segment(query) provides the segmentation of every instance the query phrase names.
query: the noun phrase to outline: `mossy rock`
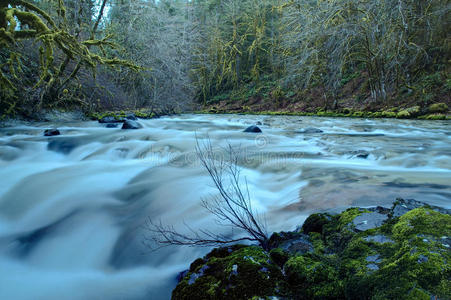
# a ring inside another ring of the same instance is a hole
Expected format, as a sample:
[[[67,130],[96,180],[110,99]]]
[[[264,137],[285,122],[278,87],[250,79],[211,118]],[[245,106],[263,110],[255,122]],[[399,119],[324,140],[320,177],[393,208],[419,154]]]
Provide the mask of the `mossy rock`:
[[[365,113],[361,111],[357,111],[352,113],[352,117],[364,117],[365,115]]]
[[[307,256],[297,256],[289,259],[283,268],[286,275],[286,279],[292,291],[292,295],[297,299],[339,299],[344,297],[342,285],[338,277],[338,271],[333,265],[324,260]]]
[[[190,268],[190,270],[177,286],[172,295],[172,299],[248,299],[255,296],[262,297],[276,296],[279,283],[282,279],[282,274],[280,269],[276,264],[272,263],[269,254],[259,247],[255,246],[241,246],[233,248],[220,248],[216,249],[205,258],[205,263],[196,264],[194,268]]]
[[[129,116],[133,115],[139,118],[144,119],[150,119],[158,117],[154,112],[143,110],[134,110],[136,111],[131,111],[127,112],[121,111],[97,112],[90,113],[88,116],[91,120],[101,120],[105,118],[109,117],[113,118],[118,121],[122,121]]]
[[[236,246],[215,249],[206,256],[193,262],[188,273],[173,292],[173,299],[250,299],[254,297],[264,298],[274,296],[290,299],[451,299],[451,216],[449,210],[424,204],[420,201],[397,199],[391,209],[379,208],[350,208],[337,215],[315,214],[306,219],[302,232],[308,232],[308,237],[314,248],[313,252],[294,254],[279,248],[273,248],[269,254],[258,246]],[[356,230],[355,223],[356,219],[372,213],[384,214],[388,218],[378,227],[362,231]],[[294,237],[304,238],[306,234],[297,231],[289,233],[284,232],[271,235],[272,243],[282,245]]]
[[[347,115],[352,114],[352,109],[348,108],[344,108],[340,111],[344,114]]]
[[[305,221],[302,227],[302,229],[303,233],[308,234],[311,232],[316,232],[322,234],[323,229],[324,225],[325,225],[331,221],[331,216],[328,214],[311,214]]]
[[[415,106],[399,111],[396,116],[397,118],[404,119],[412,118],[418,116],[421,112],[421,108],[418,106]]]
[[[394,118],[398,115],[395,112],[391,111],[385,111],[381,112],[381,117],[386,118]]]
[[[436,104],[432,104],[427,108],[428,112],[432,114],[439,113],[446,113],[448,110],[448,106],[444,103],[434,103]]]
[[[421,119],[432,120],[446,120],[446,115],[442,114],[437,114],[438,113],[434,114],[431,114],[424,116],[421,117]]]
[[[273,262],[277,264],[278,266],[283,267],[283,266],[288,260],[290,256],[288,252],[280,248],[275,248],[270,251],[270,256]]]
[[[373,112],[371,115],[372,118],[382,118],[383,116],[382,112]]]
[[[340,214],[335,216],[332,216],[332,220],[323,226],[323,237],[327,248],[331,249],[334,252],[341,251],[347,244],[355,235],[356,233],[354,230],[353,220],[358,216],[364,213],[368,212],[368,210],[359,208],[349,208]]]
[[[395,242],[382,244],[368,243],[360,236],[356,236],[342,253],[340,259],[343,263],[341,272],[347,278],[345,283],[346,297],[352,299],[370,298],[375,299],[414,299],[426,297],[431,298],[447,299],[451,298],[451,268],[449,264],[451,254],[447,242],[451,234],[451,216],[426,208],[417,208],[406,213],[390,226],[391,230],[391,236]],[[376,254],[379,258],[377,264],[366,260]]]

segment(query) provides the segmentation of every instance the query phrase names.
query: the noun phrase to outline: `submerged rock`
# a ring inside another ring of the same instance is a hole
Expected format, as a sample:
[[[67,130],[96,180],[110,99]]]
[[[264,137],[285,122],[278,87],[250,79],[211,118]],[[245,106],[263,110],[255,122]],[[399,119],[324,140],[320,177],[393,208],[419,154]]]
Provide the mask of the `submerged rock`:
[[[123,124],[122,129],[139,129],[143,127],[137,122],[132,120],[131,120],[125,120],[125,122]]]
[[[116,123],[107,123],[106,126],[106,128],[117,128],[118,126],[118,124]]]
[[[307,127],[309,128],[306,128],[300,131],[300,133],[309,134],[322,133],[324,132],[320,129],[312,127]]]
[[[353,157],[364,159],[367,159],[370,154],[368,151],[364,150],[358,150],[356,151],[352,151],[351,153]]]
[[[47,146],[47,150],[58,152],[64,154],[68,154],[74,150],[79,144],[76,139],[72,138],[56,138],[51,140],[50,140]]]
[[[55,128],[56,129],[48,129],[44,131],[44,136],[55,136],[60,135],[60,131],[59,130]]]
[[[256,133],[260,133],[263,131],[257,126],[254,125],[250,126],[243,131],[245,132]]]

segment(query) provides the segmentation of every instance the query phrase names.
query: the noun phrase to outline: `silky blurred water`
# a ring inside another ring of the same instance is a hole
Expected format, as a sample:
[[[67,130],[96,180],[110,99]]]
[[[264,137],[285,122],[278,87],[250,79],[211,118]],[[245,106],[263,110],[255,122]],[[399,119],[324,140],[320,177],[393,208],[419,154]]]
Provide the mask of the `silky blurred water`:
[[[192,260],[206,253],[208,249],[171,247],[152,252],[143,243],[147,233],[143,226],[148,217],[185,230],[184,222],[195,228],[209,228],[227,233],[228,228],[219,228],[211,217],[199,203],[216,193],[208,176],[197,160],[195,149],[196,137],[202,143],[209,139],[220,156],[221,148],[231,144],[238,152],[243,181],[247,181],[254,208],[266,216],[269,231],[290,230],[301,224],[310,212],[338,210],[351,206],[389,205],[396,197],[411,198],[451,208],[451,121],[379,120],[275,116],[216,115],[184,115],[149,120],[138,120],[144,128],[130,131],[105,127],[96,122],[18,124],[0,130],[0,299],[168,299],[175,285],[177,273],[187,268]],[[57,126],[63,135],[55,137],[43,137],[43,130]],[[259,123],[263,134],[242,133],[247,126]],[[323,133],[306,133],[302,131],[310,127],[320,129]]]

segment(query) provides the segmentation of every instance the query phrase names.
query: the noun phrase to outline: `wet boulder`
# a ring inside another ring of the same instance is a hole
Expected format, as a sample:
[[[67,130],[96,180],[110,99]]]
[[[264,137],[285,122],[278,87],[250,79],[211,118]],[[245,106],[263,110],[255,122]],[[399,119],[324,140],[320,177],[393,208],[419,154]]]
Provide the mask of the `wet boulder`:
[[[139,129],[143,127],[137,122],[133,120],[125,120],[125,122],[123,124],[122,129]]]
[[[118,123],[107,123],[106,126],[106,128],[117,128],[118,127]]]
[[[56,129],[48,129],[44,131],[44,136],[55,136],[60,135],[60,131],[59,130],[55,128]]]
[[[258,126],[254,125],[253,125],[251,126],[250,126],[244,130],[244,132],[253,133],[261,133],[262,131]]]

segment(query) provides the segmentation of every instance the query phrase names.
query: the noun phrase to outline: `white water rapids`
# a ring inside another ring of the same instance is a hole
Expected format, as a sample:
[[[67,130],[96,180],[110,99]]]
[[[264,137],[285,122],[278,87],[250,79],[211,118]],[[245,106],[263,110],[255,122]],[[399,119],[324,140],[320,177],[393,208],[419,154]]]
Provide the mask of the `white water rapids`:
[[[176,275],[188,267],[191,261],[206,253],[209,249],[171,247],[152,252],[142,244],[147,234],[142,225],[149,217],[185,230],[184,222],[194,228],[213,228],[220,230],[212,218],[200,205],[201,199],[216,192],[208,175],[195,159],[195,135],[201,139],[208,135],[214,147],[229,145],[240,149],[242,173],[247,180],[254,208],[266,215],[269,231],[293,230],[312,212],[342,209],[351,206],[389,205],[396,197],[411,198],[449,208],[451,204],[451,129],[449,121],[381,120],[273,116],[211,115],[183,115],[149,120],[138,120],[144,128],[137,130],[112,129],[93,121],[55,124],[41,123],[23,124],[0,129],[0,299],[168,299],[176,283]],[[43,137],[43,130],[58,126],[62,135],[55,137]],[[261,122],[262,134],[244,133],[245,127]],[[302,133],[308,126],[322,129],[323,133]]]

